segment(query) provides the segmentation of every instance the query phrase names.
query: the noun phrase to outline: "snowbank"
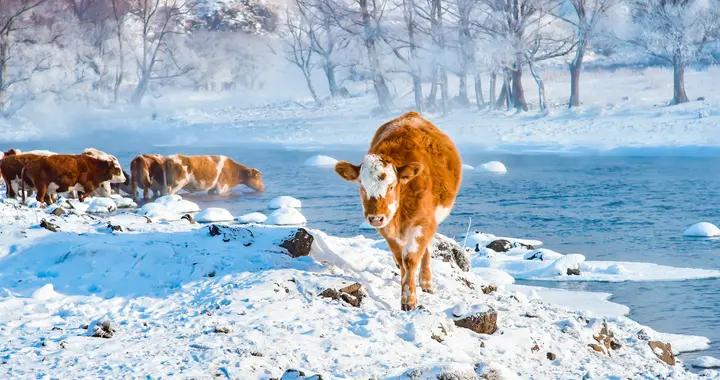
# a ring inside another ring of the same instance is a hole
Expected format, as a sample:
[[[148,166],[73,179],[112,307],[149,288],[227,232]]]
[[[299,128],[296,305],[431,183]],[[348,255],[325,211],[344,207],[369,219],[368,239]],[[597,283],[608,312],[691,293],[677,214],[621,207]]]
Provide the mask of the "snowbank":
[[[462,164],[462,169],[465,170],[474,170],[474,167],[468,164]]]
[[[646,341],[669,337],[622,316],[580,311],[545,301],[544,291],[493,283],[473,272],[464,272],[439,259],[433,259],[434,294],[418,293],[423,308],[410,312],[399,311],[399,274],[391,254],[376,239],[334,237],[317,230],[308,230],[314,239],[309,257],[291,258],[279,243],[298,232],[296,227],[231,225],[227,234],[212,237],[206,226],[179,221],[149,224],[143,216],[127,213],[103,218],[85,218],[75,215],[51,218],[63,233],[37,228],[37,209],[19,208],[0,202],[0,290],[0,339],[3,343],[0,378],[23,378],[51,372],[54,377],[198,377],[259,378],[278,377],[289,368],[330,378],[468,378],[503,373],[505,378],[581,378],[589,373],[595,378],[699,378],[681,364],[671,367],[657,360]],[[460,304],[465,311],[494,309],[498,315],[496,332],[489,336],[456,326],[451,312]],[[358,282],[366,293],[359,306],[319,296],[327,288],[337,289]],[[611,356],[587,348],[605,321],[620,346]],[[102,320],[115,331],[111,338],[95,338],[90,330]],[[567,298],[591,297],[597,302],[605,297],[567,292]],[[683,348],[702,343],[691,336]],[[111,231],[106,224],[119,225],[123,230]],[[498,285],[495,290],[483,291],[490,285]],[[673,340],[673,347],[683,340]]]
[[[713,237],[720,236],[720,228],[711,223],[707,222],[700,222],[690,226],[684,231],[683,235],[691,237]]]
[[[506,167],[502,162],[498,161],[491,161],[482,164],[477,167],[479,170],[494,173],[500,174],[504,174],[508,172]]]
[[[263,223],[267,220],[267,216],[265,214],[258,212],[252,212],[238,217],[237,220],[242,223]]]
[[[324,155],[316,155],[305,160],[304,164],[305,166],[326,167],[332,167],[339,161],[332,157]]]
[[[234,221],[233,215],[227,210],[223,208],[211,207],[199,212],[195,217],[196,221],[201,223],[224,222]]]
[[[720,359],[710,356],[701,356],[691,359],[689,363],[694,367],[703,368],[720,368]]]
[[[306,223],[307,221],[305,217],[301,212],[294,208],[287,208],[283,207],[276,210],[271,213],[268,217],[266,221],[267,224],[278,225],[301,225]]]
[[[86,201],[88,204],[87,213],[106,213],[116,211],[118,207],[115,201],[108,197],[94,197]]]
[[[271,199],[268,205],[268,209],[292,208],[302,208],[302,202],[296,198],[289,196],[278,196],[278,197]]]
[[[474,253],[471,259],[474,270],[481,268],[492,268],[502,270],[516,279],[531,280],[566,281],[595,281],[612,282],[635,281],[674,281],[711,278],[720,278],[720,271],[707,269],[675,267],[641,262],[606,261],[590,261],[580,254],[564,254],[545,248],[536,248],[543,243],[535,240],[497,237],[493,235],[476,231],[467,236],[467,245]],[[501,247],[507,251],[498,252],[490,248],[491,244]],[[505,244],[497,244],[498,240]]]

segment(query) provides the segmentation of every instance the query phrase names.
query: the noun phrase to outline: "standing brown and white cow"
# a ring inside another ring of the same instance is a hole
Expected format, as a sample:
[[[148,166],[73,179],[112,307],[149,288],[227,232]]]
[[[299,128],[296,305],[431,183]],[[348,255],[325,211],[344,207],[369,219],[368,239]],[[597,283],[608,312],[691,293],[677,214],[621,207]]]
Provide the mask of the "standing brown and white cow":
[[[347,181],[358,181],[360,185],[360,195],[367,222],[379,231],[386,240],[401,271],[401,310],[410,310],[416,307],[416,276],[421,263],[420,284],[423,291],[432,293],[431,257],[428,247],[439,224],[449,215],[461,182],[461,158],[453,142],[441,131],[430,122],[412,111],[386,123],[377,130],[367,154],[358,166],[345,161],[338,162],[335,167],[336,172]]]
[[[212,194],[223,194],[239,184],[244,184],[257,191],[264,192],[264,185],[262,174],[259,170],[238,163],[228,157],[220,155],[202,155],[194,156],[177,154],[165,157],[165,174],[168,194],[174,194],[182,189],[191,192],[207,191]]]
[[[164,194],[166,183],[164,162],[166,158],[158,154],[142,154],[135,157],[131,162],[131,188],[130,192],[134,198],[137,194],[137,187],[143,189],[143,199],[148,199],[149,195],[149,191],[153,191],[153,196],[157,197]]]

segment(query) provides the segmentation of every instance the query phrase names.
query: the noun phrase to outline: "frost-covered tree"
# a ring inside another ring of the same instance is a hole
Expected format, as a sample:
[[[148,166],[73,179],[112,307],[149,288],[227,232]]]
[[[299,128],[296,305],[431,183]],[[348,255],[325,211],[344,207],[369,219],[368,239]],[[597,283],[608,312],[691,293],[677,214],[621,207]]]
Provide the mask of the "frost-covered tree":
[[[697,59],[702,54],[709,43],[718,39],[718,34],[720,30],[720,1],[716,0],[631,0],[633,18],[637,28],[636,36],[630,42],[645,49],[651,55],[673,66],[673,97],[670,104],[677,104],[687,102],[688,98],[685,89],[684,76],[686,67]]]
[[[598,29],[599,22],[613,6],[615,6],[618,0],[566,0],[572,10],[569,12],[562,12],[555,15],[572,25],[575,30],[575,45],[574,54],[569,65],[571,84],[570,94],[568,105],[570,108],[580,106],[580,76],[584,59],[588,46],[593,38]]]
[[[135,104],[139,104],[146,93],[151,81],[179,77],[189,72],[193,68],[189,66],[180,66],[174,55],[174,49],[170,36],[186,32],[185,22],[193,6],[190,2],[175,0],[134,0],[129,12],[136,18],[140,28],[140,46],[137,59],[138,82],[130,100]]]
[[[49,69],[49,61],[47,56],[43,54],[39,55],[32,54],[36,45],[41,42],[32,36],[38,32],[32,30],[38,20],[33,18],[38,16],[37,10],[48,0],[0,0],[0,113],[7,112],[9,105],[9,92],[13,86],[29,81],[35,73]]]
[[[348,46],[350,42],[350,38],[342,33],[342,31],[336,24],[332,16],[332,9],[338,5],[334,0],[296,0],[296,5],[299,12],[308,24],[308,33],[313,51],[321,60],[321,65],[327,81],[330,94],[332,97],[343,96],[347,96],[347,90],[339,85],[336,72],[340,62],[339,57]]]
[[[313,57],[314,52],[310,35],[312,26],[307,18],[303,14],[295,15],[288,9],[286,13],[285,28],[283,33],[284,41],[284,54],[285,58],[299,69],[302,73],[308,89],[312,96],[317,106],[321,106],[321,101],[315,89],[312,81]]]

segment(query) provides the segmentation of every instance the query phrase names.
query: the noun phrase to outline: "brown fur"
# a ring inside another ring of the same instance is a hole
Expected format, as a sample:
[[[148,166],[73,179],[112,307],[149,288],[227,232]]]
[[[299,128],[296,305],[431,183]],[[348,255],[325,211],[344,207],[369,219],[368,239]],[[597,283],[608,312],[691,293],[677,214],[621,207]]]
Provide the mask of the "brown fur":
[[[31,162],[45,156],[27,153],[23,154],[17,153],[13,151],[12,153],[7,153],[0,162],[0,172],[2,173],[2,177],[6,185],[6,196],[9,198],[15,198],[16,194],[11,182],[15,181],[18,183],[23,173],[23,169]],[[32,185],[26,182],[25,186],[26,190],[33,190]]]
[[[364,188],[360,185],[360,193],[366,218],[370,221],[378,215],[392,215],[386,225],[377,229],[387,242],[401,271],[401,306],[404,311],[416,307],[416,274],[421,264],[420,284],[423,291],[432,292],[430,254],[427,248],[437,228],[436,213],[439,207],[444,207],[449,214],[460,186],[462,173],[460,156],[455,146],[447,136],[430,122],[413,111],[388,122],[378,129],[371,143],[368,153],[379,156],[382,163],[393,165],[398,181],[389,187],[384,197],[368,197]],[[336,166],[336,172],[346,180],[358,181],[362,167],[341,160]],[[389,205],[397,204],[397,210],[393,215]]]
[[[131,186],[130,193],[135,198],[138,186],[143,189],[143,199],[148,199],[150,190],[152,190],[154,196],[163,195],[165,188],[165,157],[157,154],[142,154],[131,160]]]
[[[26,165],[23,178],[29,183],[33,184],[37,192],[36,199],[40,202],[52,203],[51,196],[55,193],[67,192],[78,185],[83,187],[78,197],[82,201],[102,183],[110,180],[115,176],[121,175],[121,169],[111,161],[99,159],[87,154],[78,155],[56,155],[40,157]],[[52,188],[50,184],[54,184],[58,188]]]
[[[192,156],[179,154],[166,157],[165,166],[168,193],[173,194],[183,189],[190,192],[207,191],[212,194],[223,194],[239,184],[244,184],[258,191],[264,191],[264,185],[261,171],[240,164],[225,156],[215,155],[206,155]]]

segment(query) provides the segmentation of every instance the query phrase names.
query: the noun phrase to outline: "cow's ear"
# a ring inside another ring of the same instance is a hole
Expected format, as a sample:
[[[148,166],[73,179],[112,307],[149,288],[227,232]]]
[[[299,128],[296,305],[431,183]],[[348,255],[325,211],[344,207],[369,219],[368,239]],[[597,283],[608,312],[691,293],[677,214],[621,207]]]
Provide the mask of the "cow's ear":
[[[336,173],[344,179],[348,181],[357,181],[358,177],[359,177],[360,167],[352,164],[346,161],[340,161],[336,163],[335,168]]]
[[[257,169],[253,168],[252,168],[250,172],[251,176],[253,177],[257,177],[263,174],[262,173],[262,172]]]
[[[399,181],[403,184],[407,183],[421,173],[424,168],[423,164],[419,162],[413,162],[397,168],[398,175]]]

